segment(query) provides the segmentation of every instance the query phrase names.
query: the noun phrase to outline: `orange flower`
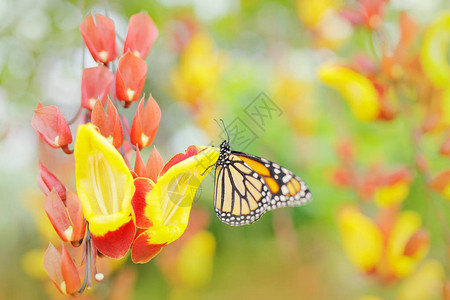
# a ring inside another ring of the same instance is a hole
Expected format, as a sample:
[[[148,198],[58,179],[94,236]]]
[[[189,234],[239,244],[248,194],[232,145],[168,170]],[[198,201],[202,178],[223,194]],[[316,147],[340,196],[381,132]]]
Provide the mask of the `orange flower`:
[[[62,148],[66,153],[71,153],[66,146],[72,142],[72,137],[71,132],[69,126],[66,121],[57,107],[52,105],[44,107],[39,101],[33,117],[32,124],[33,128],[37,131],[47,144],[54,148]]]
[[[92,111],[91,118],[92,123],[97,126],[100,132],[115,148],[119,148],[123,142],[123,134],[122,125],[117,110],[111,100],[108,97],[107,116],[105,113],[102,105],[99,100],[96,103]]]
[[[43,264],[44,264],[44,268],[50,278],[58,289],[62,294],[73,294],[77,292],[81,286],[81,283],[77,269],[72,259],[64,246],[62,248],[62,254],[50,243],[44,255]]]
[[[82,103],[82,107],[92,111],[93,108],[98,99],[104,107],[107,97],[111,87],[114,80],[114,75],[106,66],[100,65],[92,68],[87,68],[83,70],[82,77],[81,93]]]
[[[86,45],[95,61],[103,63],[108,63],[116,58],[115,32],[114,23],[112,20],[104,16],[97,14],[95,16],[95,22],[93,17],[90,13],[82,22],[79,27],[82,36]]]
[[[128,52],[119,59],[115,81],[116,96],[120,100],[128,102],[135,101],[140,97],[145,82],[147,71],[147,66],[145,62],[142,58],[138,57],[130,52]]]
[[[129,51],[138,57],[145,59],[145,58],[151,49],[158,35],[158,30],[156,26],[153,21],[146,12],[142,12],[132,16],[129,21],[128,31],[125,39],[123,53]]]
[[[151,145],[156,135],[159,125],[161,117],[161,112],[159,107],[157,103],[150,94],[150,96],[144,109],[144,102],[143,97],[141,100],[135,114],[132,125],[131,130],[130,137],[131,143],[141,149]]]
[[[151,179],[154,182],[156,182],[160,171],[161,171],[164,165],[163,160],[161,156],[155,146],[152,151],[146,164],[144,164],[142,157],[140,153],[139,148],[136,149],[136,157],[134,170],[135,174],[134,173],[135,177],[143,177]]]
[[[39,162],[39,175],[38,184],[41,189],[46,196],[54,189],[62,200],[66,200],[66,189],[64,185],[58,180],[54,174],[49,171],[46,167]]]
[[[55,230],[63,242],[70,242],[75,246],[79,246],[84,238],[86,225],[83,215],[80,201],[76,195],[72,191],[67,191],[67,198],[65,204],[54,189],[46,198],[44,202],[44,207],[48,217]]]

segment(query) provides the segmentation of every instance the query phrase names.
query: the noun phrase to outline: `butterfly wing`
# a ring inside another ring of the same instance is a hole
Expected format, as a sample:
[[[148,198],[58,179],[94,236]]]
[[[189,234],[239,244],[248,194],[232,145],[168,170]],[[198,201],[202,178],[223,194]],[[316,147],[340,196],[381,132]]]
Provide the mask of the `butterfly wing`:
[[[259,157],[239,152],[232,152],[229,157],[229,163],[217,166],[215,178],[215,208],[216,214],[222,222],[232,225],[239,225],[250,224],[258,220],[266,211],[287,206],[299,206],[311,201],[311,194],[308,188],[302,180],[292,172],[281,166],[275,163]]]

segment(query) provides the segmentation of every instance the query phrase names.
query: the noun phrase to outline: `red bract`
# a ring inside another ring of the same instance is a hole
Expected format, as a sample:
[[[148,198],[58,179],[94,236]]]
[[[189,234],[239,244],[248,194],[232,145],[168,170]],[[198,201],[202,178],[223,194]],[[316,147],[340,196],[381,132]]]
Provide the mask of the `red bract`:
[[[147,13],[143,12],[131,16],[129,24],[127,35],[124,44],[124,48],[123,53],[129,51],[135,55],[144,59],[152,47],[158,35],[158,30],[156,26],[152,20]]]
[[[131,131],[130,137],[132,145],[137,145],[140,149],[148,146],[152,143],[154,139],[160,122],[161,116],[161,112],[159,107],[155,100],[150,96],[144,109],[144,102],[142,98],[140,102],[133,121]]]
[[[100,65],[92,68],[87,68],[83,70],[82,77],[81,93],[82,101],[82,107],[92,111],[96,102],[98,99],[102,105],[105,105],[107,97],[114,79],[114,75],[106,66]]]
[[[440,173],[432,179],[429,183],[430,187],[438,192],[443,193],[447,189],[449,189],[450,185],[450,170],[445,170]]]
[[[110,19],[104,16],[97,14],[95,16],[95,22],[93,17],[90,13],[82,22],[79,27],[82,36],[86,45],[95,61],[104,63],[108,63],[116,58],[115,39],[115,33],[114,22]]]
[[[57,193],[60,198],[64,201],[66,198],[66,189],[64,185],[59,181],[53,173],[52,173],[44,166],[39,162],[39,173],[38,184],[41,189],[46,196],[54,189]]]
[[[440,148],[440,153],[443,155],[450,156],[450,135],[443,143]]]
[[[138,148],[136,150],[136,158],[134,171],[138,177],[145,177],[150,179],[154,182],[156,182],[159,174],[162,169],[164,165],[163,160],[161,156],[155,147],[154,147],[146,164],[144,164],[142,157]]]
[[[351,8],[345,9],[341,11],[341,15],[354,25],[364,25],[373,30],[377,29],[382,23],[382,19],[384,14],[384,9],[388,0],[360,0],[357,8]]]
[[[91,115],[91,119],[92,123],[98,127],[101,134],[105,137],[117,148],[121,146],[123,142],[123,134],[122,125],[117,110],[109,98],[108,100],[107,115],[105,113],[102,105],[98,100],[96,103],[93,110]]]
[[[115,86],[117,99],[128,102],[131,101],[135,101],[139,98],[143,88],[145,81],[147,70],[147,66],[144,60],[129,52],[128,52],[119,59],[117,70]]]
[[[75,246],[79,246],[81,243],[85,234],[85,222],[82,211],[81,203],[77,196],[72,192],[68,190],[67,194],[66,205],[61,199],[56,191],[52,190],[45,200],[44,203],[44,207],[48,217],[55,230],[61,239],[65,242],[70,242]]]
[[[72,137],[71,132],[69,126],[66,121],[57,107],[52,105],[44,107],[39,101],[33,117],[32,124],[33,128],[37,131],[47,144],[54,148],[63,148],[72,142]],[[64,152],[69,151],[66,149],[62,149],[66,151]]]
[[[43,262],[44,268],[50,278],[58,289],[62,294],[73,294],[79,290],[81,286],[81,283],[77,269],[72,259],[67,251],[63,245],[62,250],[62,254],[50,243],[44,255]]]

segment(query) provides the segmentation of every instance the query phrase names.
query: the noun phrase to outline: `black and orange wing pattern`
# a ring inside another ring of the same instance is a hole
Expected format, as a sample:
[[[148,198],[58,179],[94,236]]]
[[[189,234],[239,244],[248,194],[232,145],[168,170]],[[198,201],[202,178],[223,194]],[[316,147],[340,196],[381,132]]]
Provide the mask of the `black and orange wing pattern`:
[[[216,166],[214,200],[215,198],[215,210],[216,214],[221,221],[231,225],[239,225],[250,224],[256,221],[267,211],[276,209],[282,207],[303,205],[311,200],[311,194],[305,183],[297,176],[292,172],[276,163],[270,161],[263,158],[240,152],[231,151],[226,140],[221,146],[221,151]]]

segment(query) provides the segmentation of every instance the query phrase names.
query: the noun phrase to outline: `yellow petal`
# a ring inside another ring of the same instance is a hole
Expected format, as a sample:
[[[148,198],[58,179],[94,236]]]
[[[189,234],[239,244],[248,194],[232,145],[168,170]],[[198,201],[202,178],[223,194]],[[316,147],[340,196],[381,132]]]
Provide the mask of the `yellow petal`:
[[[440,299],[442,294],[445,277],[445,273],[441,264],[435,260],[429,259],[423,263],[423,265],[412,275],[403,282],[399,289],[397,300],[417,300]]]
[[[201,182],[211,169],[205,170],[217,161],[219,154],[219,149],[212,147],[201,147],[202,151],[170,167],[164,175],[160,177],[150,193],[146,197],[146,203],[145,214],[152,222],[154,226],[153,230],[159,230],[158,234],[151,238],[151,244],[171,243],[182,235],[188,223],[190,211],[195,194]]]
[[[437,18],[428,28],[425,34],[422,42],[421,57],[421,61],[424,72],[434,85],[441,88],[446,87],[450,85],[450,68],[449,63],[447,60],[447,53],[449,48],[450,36],[450,11],[446,11]]]
[[[400,278],[404,277],[412,273],[420,261],[424,258],[427,253],[429,248],[428,242],[421,247],[411,256],[405,256],[404,254],[405,248],[412,235],[420,229],[421,225],[421,218],[418,213],[411,211],[405,211],[400,213],[391,231],[386,248],[387,254],[387,258],[395,275]]]
[[[399,204],[405,200],[409,193],[409,183],[404,181],[400,181],[389,186],[383,186],[377,189],[375,193],[374,200],[377,205],[381,207],[388,207],[392,205],[396,205]]]
[[[346,207],[340,211],[338,218],[339,227],[343,245],[352,263],[361,271],[366,272],[373,270],[376,266],[382,256],[383,244],[383,240],[382,233],[373,221],[361,213],[354,207]]]
[[[380,105],[378,99],[378,94],[374,86],[371,81],[362,75],[350,69],[335,65],[322,65],[318,71],[319,78],[322,82],[338,91],[341,95],[348,103],[353,114],[359,121],[371,121],[376,119],[379,115]]]
[[[309,0],[297,0],[297,13],[300,19],[306,27],[313,28],[317,27],[320,22],[326,14],[326,13],[337,9],[341,1],[323,0],[307,1]]]
[[[103,235],[110,231],[114,231],[122,225],[128,222],[131,218],[131,200],[135,189],[132,176],[123,158],[120,154],[108,140],[98,133],[94,125],[90,124],[85,124],[78,127],[77,137],[75,143],[74,155],[75,159],[77,192],[82,204],[84,216],[89,223],[89,227],[92,233],[96,235]]]

